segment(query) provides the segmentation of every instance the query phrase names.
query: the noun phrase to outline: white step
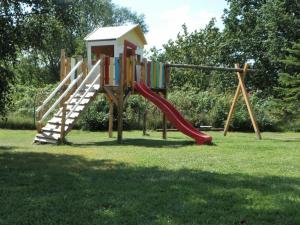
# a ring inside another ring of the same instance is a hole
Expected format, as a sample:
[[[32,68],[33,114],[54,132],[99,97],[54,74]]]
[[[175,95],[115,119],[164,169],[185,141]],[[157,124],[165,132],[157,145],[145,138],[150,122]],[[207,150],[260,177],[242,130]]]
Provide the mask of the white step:
[[[42,128],[42,131],[48,132],[59,133],[61,132],[61,126],[59,125],[47,124],[46,126]],[[65,132],[68,130],[69,126],[66,125],[65,128]]]
[[[35,137],[34,142],[37,142],[47,144],[47,143],[54,144],[58,144],[58,140],[53,139],[49,139],[42,137]]]
[[[73,119],[77,118],[80,114],[80,112],[78,112],[74,111],[68,118],[69,119]],[[60,110],[59,112],[55,114],[55,117],[61,118],[62,117],[62,113]]]
[[[97,93],[97,91],[91,91],[87,93],[84,98],[90,98],[96,95]],[[76,94],[76,96],[74,96],[73,95],[69,98],[80,98],[85,94],[83,93],[77,93],[79,94]]]
[[[60,139],[60,134],[58,134],[56,133],[43,131],[42,133],[39,133],[35,136],[38,138],[42,138],[52,140],[56,140],[56,141]]]
[[[100,84],[94,84],[93,89],[98,90],[100,89]],[[86,85],[88,89],[91,85],[89,84],[88,84]]]
[[[89,103],[91,99],[89,98],[85,98],[81,100],[80,105],[85,105]],[[79,101],[79,99],[77,98],[73,99],[67,104],[70,105],[74,105],[78,103]]]
[[[57,117],[53,117],[52,119],[47,122],[50,124],[55,124],[53,125],[57,124],[61,124],[61,118]],[[66,125],[69,125],[74,123],[75,121],[75,119],[67,119],[65,122]]]
[[[86,105],[78,105],[75,109],[74,111],[76,112],[80,112],[84,109]],[[74,108],[75,105],[67,105],[67,106],[66,109],[67,107],[67,112]]]

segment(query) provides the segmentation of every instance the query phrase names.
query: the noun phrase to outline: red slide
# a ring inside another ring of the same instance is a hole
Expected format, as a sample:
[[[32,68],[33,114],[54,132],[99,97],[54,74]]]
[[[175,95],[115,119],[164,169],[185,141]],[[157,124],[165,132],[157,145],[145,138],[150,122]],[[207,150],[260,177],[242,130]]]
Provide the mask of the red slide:
[[[213,138],[199,131],[195,128],[186,120],[184,118],[173,105],[162,97],[157,94],[150,89],[144,84],[140,84],[136,83],[134,88],[137,91],[144,97],[149,100],[157,106],[163,112],[164,112],[167,118],[173,125],[175,127],[183,133],[188,136],[194,139],[195,139],[196,143],[199,144],[206,144],[211,143],[212,139]]]

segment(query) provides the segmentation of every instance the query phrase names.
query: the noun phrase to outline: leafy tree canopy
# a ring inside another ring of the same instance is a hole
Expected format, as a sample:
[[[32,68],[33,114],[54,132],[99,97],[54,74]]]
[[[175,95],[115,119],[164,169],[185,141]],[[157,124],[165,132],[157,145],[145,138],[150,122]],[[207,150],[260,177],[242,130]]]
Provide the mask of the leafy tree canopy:
[[[118,25],[130,22],[139,23],[146,33],[147,27],[144,21],[144,15],[133,12],[127,8],[117,6],[110,0],[21,0],[17,1],[13,0],[6,0],[0,2],[0,100],[0,108],[6,109],[9,104],[9,94],[13,79],[13,74],[17,74],[17,81],[21,81],[30,84],[40,84],[40,81],[53,82],[58,80],[59,63],[60,49],[65,48],[69,55],[80,54],[85,54],[85,49],[83,40],[84,36],[99,26]],[[32,68],[28,71],[20,68],[23,64]],[[0,115],[3,115],[6,110],[2,110]]]

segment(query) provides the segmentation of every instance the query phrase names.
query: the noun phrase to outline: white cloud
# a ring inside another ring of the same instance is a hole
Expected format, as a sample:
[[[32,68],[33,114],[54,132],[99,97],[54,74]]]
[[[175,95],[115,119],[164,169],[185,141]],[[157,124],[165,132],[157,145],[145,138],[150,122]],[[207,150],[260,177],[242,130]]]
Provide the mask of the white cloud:
[[[154,46],[160,49],[165,42],[166,44],[169,39],[175,39],[178,33],[182,30],[181,26],[185,23],[187,25],[189,32],[193,31],[197,29],[204,28],[210,20],[214,17],[219,21],[220,14],[216,12],[216,13],[205,11],[200,11],[196,13],[192,9],[190,5],[185,4],[176,7],[176,8],[166,10],[161,13],[156,20],[149,24],[149,32],[146,36],[148,43],[147,50]]]

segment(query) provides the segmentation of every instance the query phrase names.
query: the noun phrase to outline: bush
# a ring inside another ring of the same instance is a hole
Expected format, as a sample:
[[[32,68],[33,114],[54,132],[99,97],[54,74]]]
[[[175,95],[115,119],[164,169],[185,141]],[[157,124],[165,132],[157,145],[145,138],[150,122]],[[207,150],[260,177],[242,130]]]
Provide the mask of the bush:
[[[279,130],[278,126],[278,122],[279,122],[272,114],[272,113],[274,106],[274,101],[272,97],[265,98],[265,99],[260,96],[262,94],[259,92],[254,92],[250,97],[250,101],[253,107],[254,113],[255,113],[258,125],[261,131],[274,131]],[[232,126],[234,130],[245,130],[243,131],[253,130],[253,129],[249,114],[246,106],[242,99],[238,102],[233,118],[232,125]]]
[[[11,129],[25,129],[32,130],[36,129],[35,122],[33,117],[25,116],[21,116],[17,114],[10,113],[6,118],[0,119],[0,128]]]
[[[233,97],[233,93],[224,94],[213,91],[202,91],[197,88],[183,87],[170,91],[168,98],[183,115],[193,124],[197,127],[204,125],[210,125],[214,127],[223,127],[226,120]],[[36,107],[40,105],[53,89],[55,85],[49,85],[39,88],[16,85],[13,97],[14,101],[14,106],[8,116],[7,120],[0,121],[0,128],[29,129],[34,128],[34,116]],[[162,114],[158,108],[138,95],[134,95],[129,97],[124,110],[123,118],[125,130],[138,129],[142,128],[144,112],[147,108],[147,129],[153,129],[162,128]],[[273,131],[278,129],[279,126],[290,130],[299,131],[299,124],[290,124],[282,118],[276,117],[274,113],[276,106],[272,97],[264,98],[261,92],[256,92],[251,94],[250,99],[254,109],[260,129],[264,131],[269,130]],[[100,130],[107,130],[109,117],[109,105],[105,95],[99,95],[96,99],[87,109],[80,118],[75,127],[76,128],[93,131]],[[232,128],[235,130],[244,131],[253,130],[247,109],[241,97],[236,107],[232,121]],[[114,113],[114,129],[116,127],[117,110],[115,106]]]
[[[34,129],[35,127],[34,121],[35,115],[35,111],[36,109],[54,89],[55,85],[47,85],[43,87],[26,86],[18,84],[13,87],[13,96],[12,94],[13,103],[8,114],[7,118],[2,119],[0,123],[0,128],[21,129]]]
[[[108,125],[109,115],[109,105],[107,100],[105,96],[103,95],[99,95],[94,102],[93,101],[80,118],[78,122],[77,123],[78,127],[84,130],[94,131],[107,129]]]

